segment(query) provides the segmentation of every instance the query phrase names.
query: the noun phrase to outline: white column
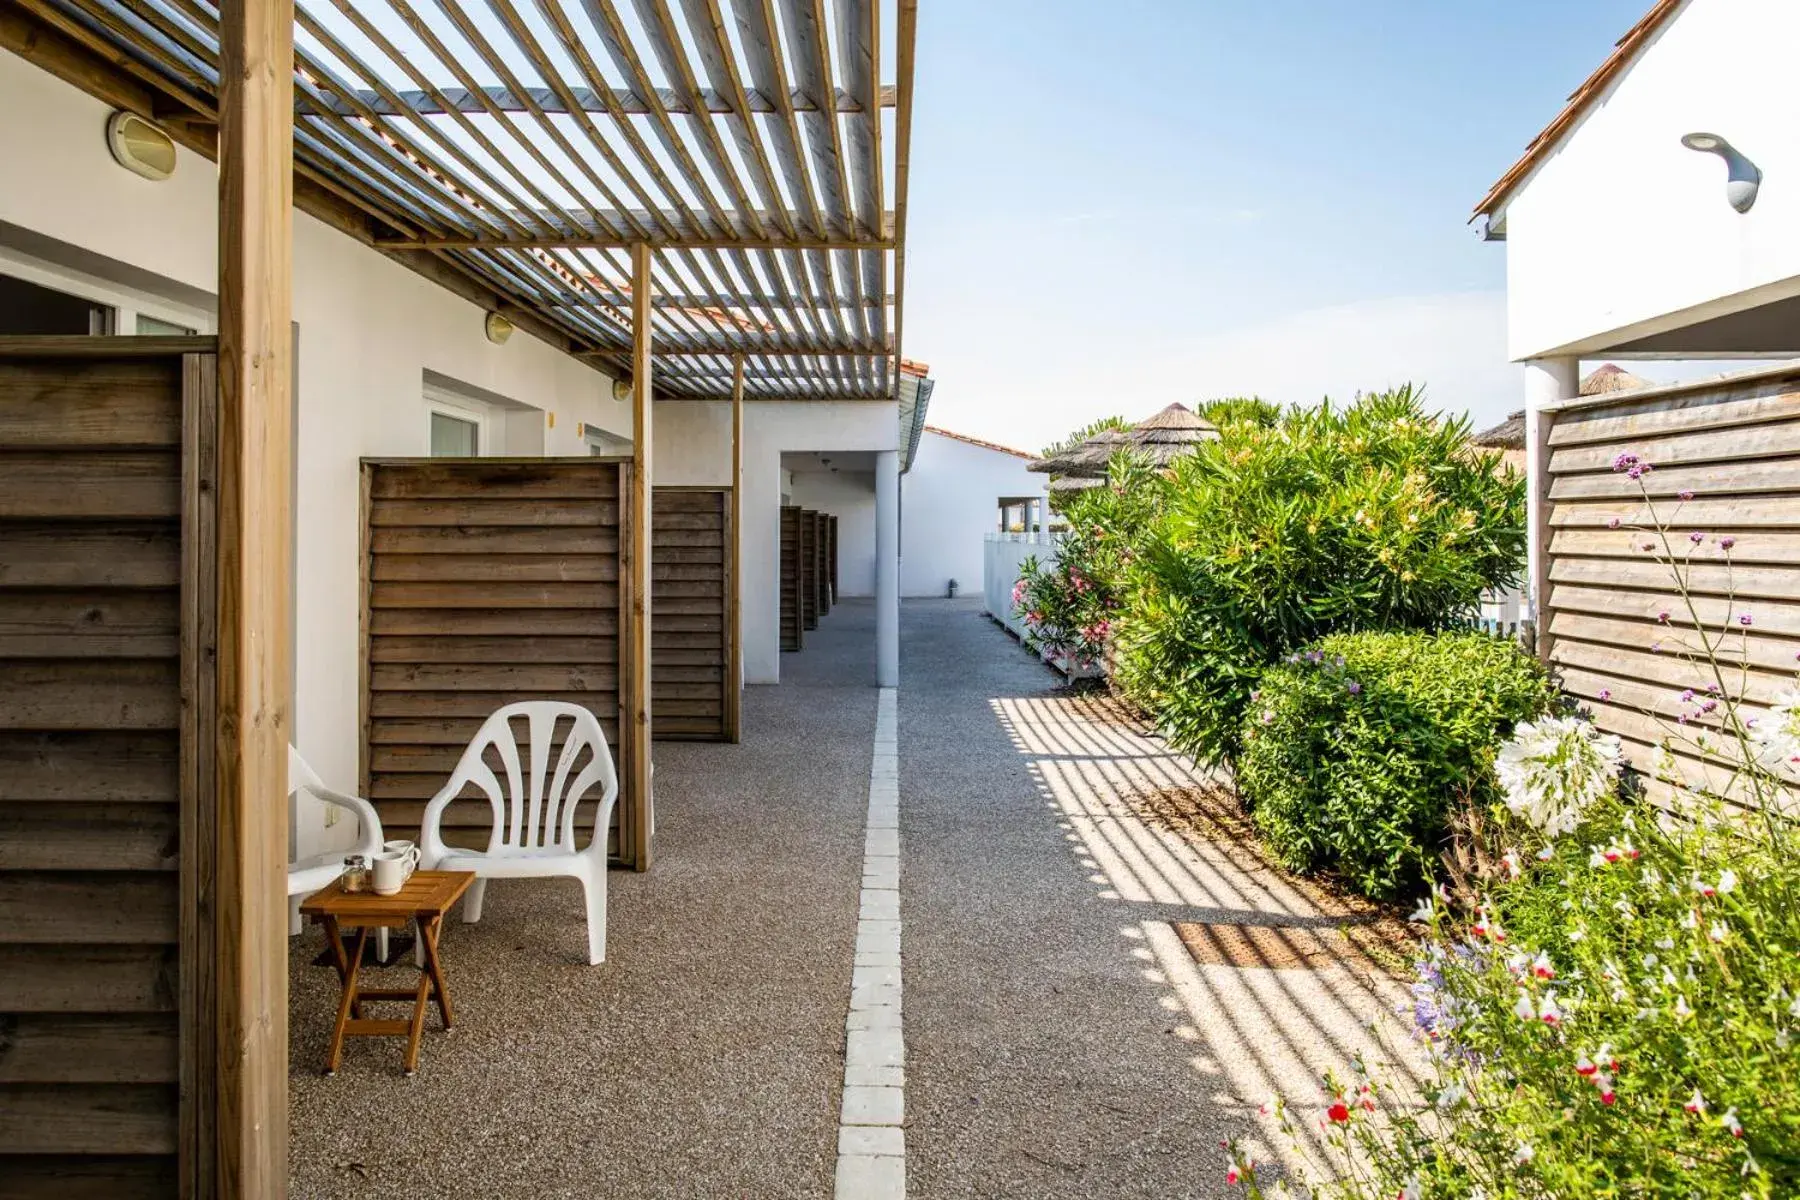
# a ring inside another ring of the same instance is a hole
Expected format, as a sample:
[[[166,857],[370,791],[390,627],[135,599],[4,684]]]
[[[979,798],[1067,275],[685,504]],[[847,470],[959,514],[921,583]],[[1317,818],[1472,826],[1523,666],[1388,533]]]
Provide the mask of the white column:
[[[1573,356],[1525,360],[1526,438],[1528,477],[1528,565],[1526,579],[1526,610],[1534,625],[1540,656],[1548,651],[1548,616],[1546,606],[1549,589],[1549,508],[1548,437],[1552,422],[1544,410],[1545,406],[1579,395],[1579,360]]]
[[[899,456],[897,451],[883,451],[876,454],[876,612],[877,682],[881,687],[898,687],[899,678]]]

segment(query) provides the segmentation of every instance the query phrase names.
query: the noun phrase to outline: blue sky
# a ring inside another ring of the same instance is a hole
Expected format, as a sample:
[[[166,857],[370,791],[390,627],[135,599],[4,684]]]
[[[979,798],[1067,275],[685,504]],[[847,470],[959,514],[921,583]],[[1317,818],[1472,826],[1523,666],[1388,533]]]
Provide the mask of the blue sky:
[[[1516,405],[1519,371],[1504,360],[1504,247],[1481,242],[1466,221],[1472,205],[1649,5],[1642,0],[1113,0],[953,0],[921,5],[904,350],[934,368],[933,424],[1033,449],[1107,412],[1140,418],[1168,403],[1250,391],[1294,403],[1415,379],[1436,404],[1488,424]]]

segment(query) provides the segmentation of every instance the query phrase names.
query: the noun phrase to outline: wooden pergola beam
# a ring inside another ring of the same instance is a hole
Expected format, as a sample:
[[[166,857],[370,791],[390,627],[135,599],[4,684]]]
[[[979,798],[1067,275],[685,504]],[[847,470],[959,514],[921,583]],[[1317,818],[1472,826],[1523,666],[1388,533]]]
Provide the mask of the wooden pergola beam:
[[[715,357],[728,358],[735,355],[774,358],[832,356],[855,357],[883,357],[893,353],[892,345],[854,344],[835,344],[823,342],[780,340],[758,341],[752,337],[738,341],[701,344],[659,341],[655,350],[657,357]],[[612,358],[629,355],[633,349],[628,346],[602,347],[577,352],[577,358]]]
[[[651,705],[652,689],[651,581],[652,577],[653,415],[652,321],[650,308],[652,249],[641,244],[632,248],[633,346],[631,350],[633,415],[632,523],[630,533],[630,573],[627,596],[620,601],[630,605],[629,724],[622,731],[630,764],[634,809],[629,827],[633,843],[630,856],[637,872],[650,867],[653,796]]]
[[[442,89],[441,94],[450,106],[421,90],[409,89],[394,93],[399,105],[369,89],[356,89],[354,100],[337,99],[328,108],[304,96],[296,102],[297,116],[352,116],[361,104],[381,115],[447,115],[452,110],[472,115],[489,112],[524,113],[536,108],[551,115],[566,115],[574,111],[605,115],[652,115],[658,107],[673,115],[729,115],[741,112],[768,114],[786,111],[759,88],[744,88],[745,104],[740,108],[735,99],[716,88],[699,89],[700,106],[692,104],[685,89],[657,88],[655,106],[635,89],[613,88],[606,100],[590,87],[569,89],[574,106],[550,88],[528,88],[524,97],[507,87],[489,86],[479,96],[462,87]],[[844,115],[866,111],[861,99],[842,89],[836,89],[836,111]],[[786,106],[797,112],[818,110],[810,95],[794,88]],[[890,84],[880,89],[878,107],[895,107],[895,88]]]
[[[742,660],[742,560],[743,536],[744,366],[742,356],[733,360],[732,423],[731,442],[730,545],[729,602],[727,608],[729,657],[725,693],[725,723],[728,739],[735,744],[741,740],[741,705],[743,681]]]
[[[373,245],[387,251],[458,251],[493,252],[513,250],[619,250],[645,243],[655,248],[711,251],[814,250],[870,251],[895,249],[897,242],[893,237],[821,239],[806,237],[740,237],[729,234],[715,236],[702,234],[671,237],[651,236],[647,238],[598,232],[554,237],[505,238],[450,236],[395,237],[374,239]],[[868,304],[859,298],[854,303]]]
[[[291,555],[293,44],[292,0],[225,0],[222,6],[219,156],[219,492],[217,500],[217,716],[213,767],[217,800],[211,906],[213,1007],[216,1017],[215,1168],[198,1195],[284,1197],[288,1178],[288,1045],[287,910],[281,887],[287,864],[287,744],[290,738]]]

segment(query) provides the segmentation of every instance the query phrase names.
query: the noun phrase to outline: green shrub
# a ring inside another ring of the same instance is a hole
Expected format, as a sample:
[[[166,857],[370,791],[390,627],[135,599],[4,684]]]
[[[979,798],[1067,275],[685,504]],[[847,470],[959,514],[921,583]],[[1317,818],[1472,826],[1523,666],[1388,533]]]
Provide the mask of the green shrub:
[[[1516,475],[1501,470],[1498,457],[1471,449],[1467,420],[1427,416],[1419,392],[1410,387],[1361,398],[1350,406],[1289,410],[1272,426],[1245,419],[1222,425],[1221,437],[1175,463],[1160,517],[1142,541],[1127,604],[1117,625],[1121,683],[1130,696],[1154,714],[1175,747],[1209,764],[1235,758],[1246,699],[1266,667],[1320,636],[1339,631],[1448,628],[1471,616],[1484,590],[1516,582],[1524,554],[1524,484]]]
[[[1099,661],[1123,601],[1126,582],[1136,556],[1136,544],[1159,510],[1166,481],[1140,459],[1122,452],[1112,459],[1106,484],[1072,493],[1064,506],[1070,529],[1054,561],[1042,562],[1034,556],[1026,559],[1013,593],[1014,609],[1027,620],[1027,645],[1066,656],[1085,666]]]
[[[1272,427],[1280,421],[1282,414],[1281,406],[1257,397],[1229,397],[1204,402],[1195,411],[1214,426],[1221,429],[1230,424],[1247,423],[1266,428]]]
[[[1435,633],[1368,633],[1331,636],[1265,673],[1247,713],[1237,779],[1240,792],[1271,849],[1293,870],[1333,870],[1360,893],[1383,899],[1418,881],[1447,832],[1450,810],[1460,796],[1491,804],[1494,753],[1516,722],[1548,710],[1555,696],[1540,665],[1510,641],[1475,632]]]

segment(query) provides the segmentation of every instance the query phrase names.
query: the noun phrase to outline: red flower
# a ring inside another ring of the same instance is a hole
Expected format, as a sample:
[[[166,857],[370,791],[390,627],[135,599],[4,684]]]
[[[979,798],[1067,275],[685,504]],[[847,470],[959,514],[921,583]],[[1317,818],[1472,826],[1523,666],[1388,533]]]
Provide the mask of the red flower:
[[[1350,1114],[1348,1107],[1341,1101],[1330,1106],[1327,1111],[1327,1116],[1331,1122],[1340,1124],[1349,1122]]]

